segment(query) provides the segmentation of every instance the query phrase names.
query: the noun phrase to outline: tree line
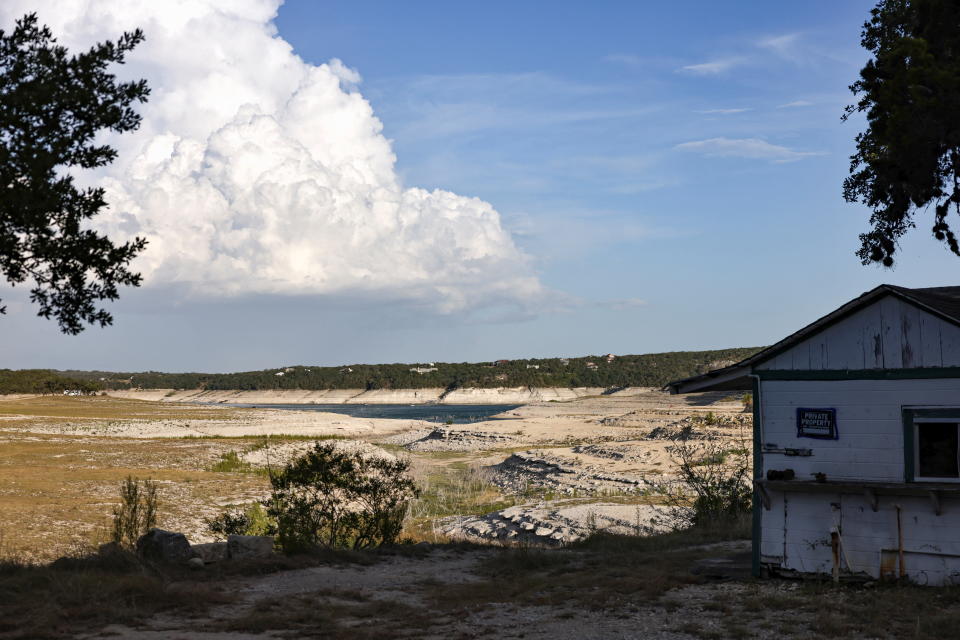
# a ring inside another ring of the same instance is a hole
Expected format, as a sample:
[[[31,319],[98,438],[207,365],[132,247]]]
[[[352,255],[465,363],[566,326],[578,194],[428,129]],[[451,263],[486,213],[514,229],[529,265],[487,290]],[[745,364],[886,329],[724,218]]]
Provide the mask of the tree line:
[[[36,393],[59,392],[65,389],[97,390],[106,389],[300,390],[377,389],[532,387],[594,387],[661,386],[670,381],[694,375],[738,361],[756,352],[760,348],[735,348],[707,351],[686,351],[639,355],[589,356],[570,358],[521,359],[474,363],[428,363],[354,364],[330,367],[301,365],[235,373],[195,373],[76,371],[4,371],[0,377],[0,393]]]

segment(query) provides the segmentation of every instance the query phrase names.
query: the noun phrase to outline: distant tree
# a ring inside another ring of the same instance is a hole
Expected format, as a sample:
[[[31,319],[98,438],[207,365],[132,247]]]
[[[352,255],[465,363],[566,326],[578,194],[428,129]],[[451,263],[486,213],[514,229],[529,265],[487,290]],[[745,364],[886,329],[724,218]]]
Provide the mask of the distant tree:
[[[0,272],[13,286],[32,279],[31,300],[39,306],[38,316],[55,317],[63,333],[76,334],[84,329],[84,323],[110,325],[113,317],[95,303],[118,298],[118,285],[138,286],[142,277],[126,267],[147,243],[141,237],[120,246],[84,225],[106,205],[103,188],[76,188],[70,170],[104,167],[115,159],[116,151],[108,145],[95,144],[94,139],[104,130],[124,132],[136,129],[142,119],[131,106],[148,98],[149,90],[145,81],[119,82],[106,70],[110,63],[123,63],[125,55],[144,39],[141,30],[123,34],[116,42],[105,41],[79,54],[69,55],[65,47],[59,46],[47,26],[39,27],[36,14],[29,14],[18,20],[12,32],[0,31]]]
[[[915,225],[914,216],[919,209],[934,208],[933,236],[946,244],[954,254],[960,255],[960,246],[947,218],[951,210],[960,215],[960,4],[954,0],[882,0],[871,12],[871,19],[863,25],[861,44],[875,55],[860,72],[860,78],[849,87],[860,101],[847,107],[843,120],[856,112],[865,112],[869,128],[856,137],[857,152],[851,157],[850,174],[842,185],[846,201],[863,203],[872,208],[871,230],[861,235],[858,254],[864,264],[878,263],[891,267],[901,237]]]

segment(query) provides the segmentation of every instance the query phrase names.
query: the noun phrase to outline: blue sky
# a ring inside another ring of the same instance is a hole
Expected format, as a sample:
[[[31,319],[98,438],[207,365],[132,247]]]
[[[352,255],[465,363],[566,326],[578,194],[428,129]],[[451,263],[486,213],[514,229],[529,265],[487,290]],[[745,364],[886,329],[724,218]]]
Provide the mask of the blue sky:
[[[126,293],[114,308],[116,326],[75,337],[59,337],[54,326],[23,311],[2,319],[4,366],[31,367],[188,370],[240,370],[289,364],[493,359],[716,348],[770,344],[881,282],[910,286],[951,285],[958,262],[929,237],[925,222],[905,243],[894,270],[860,266],[855,253],[870,212],[842,201],[841,188],[861,120],[840,121],[851,96],[847,88],[865,61],[858,34],[873,2],[735,3],[549,2],[312,2],[288,0],[275,18],[277,33],[308,63],[319,65],[336,57],[363,77],[358,85],[391,141],[403,185],[445,190],[489,202],[551,296],[514,315],[433,314],[375,299],[352,305],[318,296],[249,296],[228,301],[177,301],[155,289]]]

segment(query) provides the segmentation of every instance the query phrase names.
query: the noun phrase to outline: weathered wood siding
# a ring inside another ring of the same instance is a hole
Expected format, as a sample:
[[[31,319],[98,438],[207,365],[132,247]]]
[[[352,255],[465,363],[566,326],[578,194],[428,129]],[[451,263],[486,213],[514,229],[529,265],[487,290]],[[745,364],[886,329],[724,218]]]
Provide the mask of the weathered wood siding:
[[[823,472],[829,479],[892,482],[904,482],[902,406],[960,406],[960,378],[932,379],[817,381],[761,381],[761,397],[763,424],[763,442],[782,448],[808,448],[814,450],[811,457],[787,457],[780,454],[763,454],[764,474],[767,469],[793,468],[799,479],[810,479],[814,472]],[[796,408],[836,408],[838,440],[824,440],[796,437]]]
[[[902,407],[960,407],[960,378],[934,379],[813,381],[762,381],[760,398],[763,421],[762,441],[783,448],[810,448],[812,456],[798,457],[763,452],[761,475],[770,469],[794,469],[798,480],[810,480],[815,472],[825,473],[828,481],[905,482]],[[884,558],[889,566],[898,545],[895,504],[901,505],[907,575],[922,584],[949,584],[960,580],[960,500],[943,497],[941,516],[935,514],[929,498],[879,495],[879,510],[874,512],[863,495],[791,492],[771,492],[771,509],[762,511],[760,552],[762,561],[800,572],[829,573],[833,563],[830,542],[831,527],[838,525],[851,570],[879,577]],[[822,440],[796,437],[796,408],[836,408],[839,440]]]
[[[761,370],[830,370],[887,369],[960,366],[960,328],[895,297],[888,295],[756,367]]]
[[[833,567],[831,533],[835,525],[840,534],[843,552],[840,556],[840,571],[866,574],[875,578],[885,575],[896,577],[898,570],[898,540],[896,504],[901,506],[905,574],[916,583],[932,585],[960,584],[960,518],[960,500],[947,497],[941,498],[941,515],[936,515],[929,499],[915,496],[879,495],[876,513],[863,496],[849,494],[773,492],[770,511],[764,511],[761,544],[761,562],[792,571],[830,575]]]

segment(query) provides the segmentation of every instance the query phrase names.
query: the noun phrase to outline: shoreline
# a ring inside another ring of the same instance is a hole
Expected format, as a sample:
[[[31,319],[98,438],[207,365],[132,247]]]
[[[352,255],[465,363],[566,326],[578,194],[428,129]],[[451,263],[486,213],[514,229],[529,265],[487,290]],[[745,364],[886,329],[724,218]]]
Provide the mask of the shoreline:
[[[540,402],[563,402],[585,397],[602,395],[606,390],[602,387],[556,388],[500,387],[496,388],[463,388],[447,392],[444,388],[380,390],[346,389],[324,390],[258,390],[254,391],[226,390],[211,391],[198,389],[190,390],[154,389],[110,391],[105,392],[111,397],[162,402],[187,402],[214,405],[238,404],[275,405],[331,405],[342,404],[375,405],[390,404],[407,405],[519,405]],[[649,389],[644,387],[629,387],[608,395],[629,395]]]

